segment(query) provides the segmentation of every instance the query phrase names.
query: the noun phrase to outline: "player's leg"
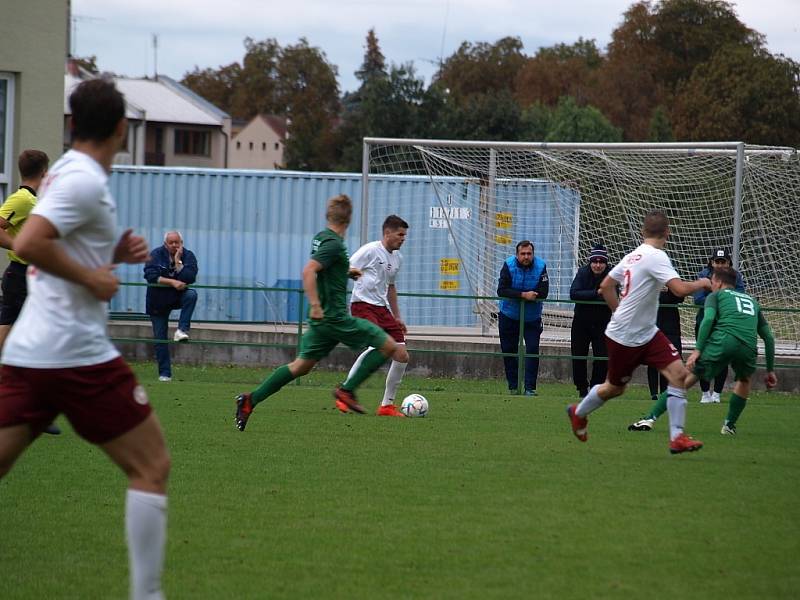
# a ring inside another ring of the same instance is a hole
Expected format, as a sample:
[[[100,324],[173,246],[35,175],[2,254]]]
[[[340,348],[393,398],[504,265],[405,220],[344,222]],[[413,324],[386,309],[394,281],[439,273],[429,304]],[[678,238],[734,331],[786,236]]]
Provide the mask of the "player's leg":
[[[519,321],[509,318],[501,312],[498,317],[498,329],[500,341],[501,352],[505,354],[511,353],[516,354],[518,351],[520,331],[519,330]],[[503,356],[504,370],[507,381],[508,389],[513,393],[518,392],[518,360],[516,356]]]
[[[352,317],[347,323],[340,324],[339,341],[351,347],[362,345],[365,341],[373,348],[364,358],[356,371],[344,381],[340,389],[351,394],[376,370],[385,363],[387,359],[393,359],[397,356],[408,360],[404,344],[401,348],[390,335],[373,323],[364,319]]]
[[[736,424],[746,405],[750,393],[752,376],[755,372],[757,354],[750,349],[735,343],[735,339],[727,340],[730,353],[730,364],[733,368],[736,381],[733,392],[730,397],[728,412],[721,430],[722,435],[736,435]],[[727,372],[727,365],[725,371]]]
[[[378,414],[388,414],[394,416],[399,413],[394,404],[398,388],[401,383],[409,361],[409,356],[405,342],[396,341],[398,347],[392,357],[391,363],[386,377],[384,394]]]
[[[0,479],[6,475],[11,469],[17,459],[31,443],[34,439],[29,425],[25,424],[0,427]]]
[[[572,373],[573,382],[580,398],[584,397],[588,393],[587,362],[587,358],[574,358],[577,357],[584,357],[588,355],[591,337],[587,331],[587,327],[585,323],[579,322],[574,317],[571,327],[571,337]]]
[[[647,345],[644,355],[644,362],[649,366],[654,366],[664,375],[668,382],[666,393],[667,397],[667,409],[670,427],[670,452],[674,454],[699,450],[703,446],[702,442],[695,440],[685,433],[686,406],[687,402],[686,389],[687,379],[690,375],[683,363],[680,352],[660,330]]]
[[[167,502],[166,489],[170,466],[170,459],[159,422],[152,412],[145,421],[126,433],[100,446],[128,477],[129,485],[126,496],[125,519],[126,534],[129,553],[131,598],[163,598],[161,591],[161,575],[163,570],[167,520]]]
[[[608,372],[605,382],[592,387],[580,403],[569,405],[567,411],[574,435],[581,441],[586,441],[588,437],[588,415],[599,408],[608,400],[623,394],[633,371],[639,364],[640,349],[623,346],[606,337],[606,344],[608,351]]]
[[[525,323],[523,332],[526,350],[526,354],[534,354],[538,355],[540,350],[540,340],[543,329],[543,323],[541,317],[535,321]],[[539,364],[540,361],[538,357],[526,357],[525,362],[524,389],[525,395],[532,396],[537,395],[537,387]]]

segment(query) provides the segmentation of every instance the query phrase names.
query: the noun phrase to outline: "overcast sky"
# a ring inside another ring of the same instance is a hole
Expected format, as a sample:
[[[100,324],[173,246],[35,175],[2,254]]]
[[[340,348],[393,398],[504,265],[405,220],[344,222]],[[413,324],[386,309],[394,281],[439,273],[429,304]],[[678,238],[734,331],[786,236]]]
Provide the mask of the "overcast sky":
[[[302,36],[325,53],[329,62],[337,66],[340,88],[346,92],[358,87],[354,72],[362,62],[366,32],[374,27],[386,60],[397,63],[414,62],[418,73],[429,83],[439,56],[450,56],[462,41],[491,43],[507,35],[521,38],[526,54],[533,55],[538,47],[575,42],[578,38],[595,39],[603,51],[632,0],[217,0],[72,0],[74,55],[83,56],[95,55],[100,69],[134,77],[154,74],[153,33],[158,35],[157,72],[179,79],[195,67],[214,68],[243,60],[243,39],[248,36],[258,40],[276,38],[282,46],[296,43]],[[733,2],[741,22],[767,36],[768,49],[800,62],[800,0],[737,0]]]

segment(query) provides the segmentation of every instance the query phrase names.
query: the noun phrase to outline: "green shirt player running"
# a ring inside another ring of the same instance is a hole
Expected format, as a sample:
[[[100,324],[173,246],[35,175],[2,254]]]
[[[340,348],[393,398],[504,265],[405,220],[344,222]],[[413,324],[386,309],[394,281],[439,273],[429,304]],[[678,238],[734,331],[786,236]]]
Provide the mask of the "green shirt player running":
[[[355,397],[354,390],[389,358],[393,358],[399,347],[392,338],[376,325],[366,320],[349,316],[346,296],[348,279],[357,279],[362,273],[349,265],[349,258],[343,237],[351,220],[352,204],[348,196],[340,195],[328,200],[326,216],[328,227],[313,238],[311,255],[302,272],[303,288],[310,304],[308,328],[302,338],[300,352],[295,360],[278,368],[252,392],[240,394],[236,399],[235,425],[242,432],[255,406],[293,380],[310,372],[317,362],[328,355],[339,342],[358,350],[371,345],[374,349],[365,356],[360,365],[334,393],[336,407],[342,412],[366,412]]]
[[[752,374],[756,371],[757,335],[764,340],[765,346],[767,373],[764,380],[768,390],[776,386],[777,379],[774,369],[775,346],[773,334],[756,300],[748,294],[735,290],[737,272],[730,268],[718,268],[712,275],[712,292],[706,299],[704,307],[704,317],[700,325],[695,349],[687,360],[687,367],[691,372],[684,383],[687,389],[700,379],[710,380],[729,366],[734,370],[736,383],[729,402],[729,410],[721,431],[722,435],[735,435],[737,421],[745,407],[750,391]],[[649,431],[660,413],[658,409],[659,400],[650,415],[630,426],[628,430]]]

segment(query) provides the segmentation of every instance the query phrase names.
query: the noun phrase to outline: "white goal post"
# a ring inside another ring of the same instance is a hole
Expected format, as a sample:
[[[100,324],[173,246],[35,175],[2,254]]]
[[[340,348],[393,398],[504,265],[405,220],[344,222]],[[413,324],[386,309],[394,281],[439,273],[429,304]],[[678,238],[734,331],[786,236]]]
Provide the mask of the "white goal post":
[[[520,240],[530,239],[548,267],[551,300],[568,300],[570,283],[594,242],[605,242],[613,262],[640,243],[639,227],[647,210],[663,209],[671,220],[671,235],[667,249],[680,276],[691,279],[704,267],[714,247],[730,249],[735,267],[741,271],[749,291],[767,308],[800,308],[800,239],[791,223],[800,216],[800,163],[796,148],[750,146],[740,142],[634,144],[532,143],[364,138],[360,242],[378,238],[383,217],[396,212],[411,224],[407,245],[402,250],[407,259],[398,284],[400,291],[450,295],[495,296],[500,267]],[[479,328],[493,334],[497,303],[487,299],[463,300],[404,298],[405,316],[410,324]],[[549,302],[545,304],[543,340],[568,340],[572,308],[569,303]],[[784,351],[800,347],[800,314],[768,310],[766,314]],[[693,338],[694,310],[684,313],[684,337]]]

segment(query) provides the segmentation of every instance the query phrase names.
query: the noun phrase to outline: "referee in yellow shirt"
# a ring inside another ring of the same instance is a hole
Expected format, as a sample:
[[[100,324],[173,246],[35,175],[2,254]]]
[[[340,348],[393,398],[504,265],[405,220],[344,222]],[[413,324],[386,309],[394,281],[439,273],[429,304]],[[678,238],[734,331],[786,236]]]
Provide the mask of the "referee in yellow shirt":
[[[0,207],[0,247],[8,249],[9,264],[2,276],[2,301],[0,305],[0,350],[27,297],[27,288],[26,277],[27,263],[17,256],[12,249],[13,239],[19,232],[36,204],[36,194],[47,172],[50,160],[45,152],[29,149],[23,151],[18,158],[18,166],[21,178],[20,188],[9,196]],[[52,423],[46,432],[57,435],[61,431]]]

